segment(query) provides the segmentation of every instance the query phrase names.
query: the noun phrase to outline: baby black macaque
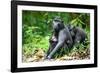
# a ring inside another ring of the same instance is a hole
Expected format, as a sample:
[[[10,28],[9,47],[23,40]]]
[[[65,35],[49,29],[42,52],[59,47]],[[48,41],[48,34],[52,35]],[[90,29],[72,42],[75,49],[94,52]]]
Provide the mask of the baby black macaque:
[[[60,19],[62,18],[56,17],[55,17],[53,21],[53,27],[54,33],[55,33],[57,37],[56,36],[57,40],[57,43],[54,44],[54,46],[47,56],[47,59],[51,59],[52,57],[55,53],[56,52],[64,46],[65,43],[67,48],[71,48],[73,46],[73,42],[72,37],[69,31],[68,27],[65,27],[62,20]],[[56,45],[56,46],[55,47],[55,45]]]
[[[57,36],[54,32],[49,40],[49,49],[48,50],[45,58],[47,58],[47,57],[50,53],[55,47],[57,45],[58,41],[58,40]]]
[[[75,44],[81,43],[85,41],[86,35],[85,31],[81,28],[79,27],[77,27],[73,26],[75,27],[69,26],[68,27],[70,32],[74,43]]]

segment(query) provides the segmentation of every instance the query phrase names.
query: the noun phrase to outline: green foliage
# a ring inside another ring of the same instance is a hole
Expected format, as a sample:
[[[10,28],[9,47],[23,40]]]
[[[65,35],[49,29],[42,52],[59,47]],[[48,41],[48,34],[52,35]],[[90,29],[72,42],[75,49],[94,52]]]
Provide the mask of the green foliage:
[[[85,43],[86,44],[77,45],[79,46],[74,46],[72,50],[70,51],[69,49],[69,51],[65,49],[62,49],[60,52],[60,54],[56,53],[55,56],[55,58],[57,58],[62,56],[62,54],[66,54],[68,55],[72,53],[77,51],[80,52],[84,52],[85,49],[89,49],[90,39],[90,15],[87,13],[75,13],[59,12],[52,12],[36,11],[27,11],[23,10],[22,13],[22,40],[23,54],[24,56],[29,57],[33,55],[35,50],[38,49],[44,49],[42,50],[46,52],[48,50],[49,44],[49,39],[52,33],[51,34],[52,30],[52,19],[56,16],[60,16],[64,22],[65,25],[70,24],[75,25],[73,26],[78,26],[84,29],[87,35],[87,37]]]

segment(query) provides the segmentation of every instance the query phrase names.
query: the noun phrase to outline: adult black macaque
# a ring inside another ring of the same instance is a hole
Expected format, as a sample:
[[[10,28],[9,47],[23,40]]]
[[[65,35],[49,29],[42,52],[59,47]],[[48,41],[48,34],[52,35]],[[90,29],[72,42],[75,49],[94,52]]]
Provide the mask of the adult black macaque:
[[[46,58],[49,59],[53,58],[52,57],[55,53],[55,52],[64,46],[64,44],[66,44],[66,48],[71,48],[73,46],[73,42],[72,37],[67,26],[65,27],[62,20],[60,19],[62,18],[56,17],[55,17],[53,21],[53,26],[54,34],[54,38],[56,35],[57,43],[54,42],[55,44],[51,51],[48,53],[50,54],[46,53],[48,54]],[[55,47],[55,45],[56,45],[56,46]],[[49,50],[50,50],[50,49],[49,48]]]

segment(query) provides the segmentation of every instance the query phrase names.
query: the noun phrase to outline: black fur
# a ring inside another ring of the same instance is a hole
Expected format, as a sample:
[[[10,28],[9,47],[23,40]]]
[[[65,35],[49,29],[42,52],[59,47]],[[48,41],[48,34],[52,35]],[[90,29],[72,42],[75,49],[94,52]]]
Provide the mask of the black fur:
[[[50,51],[50,49],[52,50],[48,53],[47,54],[47,58],[49,59],[53,58],[52,57],[55,53],[57,51],[65,45],[63,44],[66,44],[66,48],[71,48],[73,45],[73,41],[70,33],[68,27],[65,27],[62,20],[58,17],[56,17],[55,19],[54,17],[53,24],[53,28],[55,35],[53,35],[57,38],[57,42],[58,43],[54,42],[49,45],[53,47],[49,48]],[[53,44],[54,44],[54,45],[53,46]]]

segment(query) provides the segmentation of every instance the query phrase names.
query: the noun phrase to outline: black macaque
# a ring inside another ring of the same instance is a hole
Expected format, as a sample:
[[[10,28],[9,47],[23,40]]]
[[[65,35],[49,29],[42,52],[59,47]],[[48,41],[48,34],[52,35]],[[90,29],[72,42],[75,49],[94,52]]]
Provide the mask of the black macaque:
[[[55,17],[53,21],[53,26],[52,24],[53,30],[56,36],[58,36],[60,30],[64,28],[64,26],[63,22],[60,17]]]
[[[69,27],[65,27],[62,20],[58,17],[56,17],[55,19],[54,17],[53,24],[53,28],[55,35],[53,36],[57,38],[57,42],[50,43],[52,44],[50,46],[52,47],[49,49],[50,51],[51,52],[47,52],[47,57],[45,58],[49,59],[53,58],[52,57],[55,53],[57,51],[65,45],[63,44],[66,44],[66,48],[71,48],[73,45],[73,40],[68,28]],[[54,47],[53,48],[53,46],[54,46]],[[51,49],[52,50],[50,50],[50,49]]]
[[[47,57],[53,49],[54,49],[58,42],[58,37],[57,39],[58,36],[57,35],[53,33],[50,39],[49,40],[49,48],[47,52],[46,57],[47,59]]]
[[[85,31],[81,28],[79,27],[77,27],[73,26],[75,27],[69,26],[68,27],[70,32],[73,40],[73,43],[76,44],[81,43],[85,41],[86,35]]]

